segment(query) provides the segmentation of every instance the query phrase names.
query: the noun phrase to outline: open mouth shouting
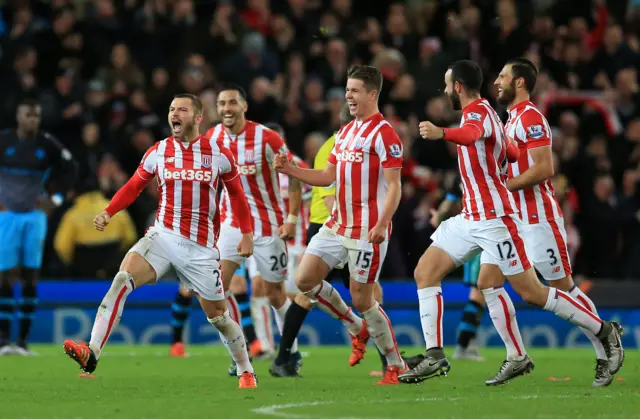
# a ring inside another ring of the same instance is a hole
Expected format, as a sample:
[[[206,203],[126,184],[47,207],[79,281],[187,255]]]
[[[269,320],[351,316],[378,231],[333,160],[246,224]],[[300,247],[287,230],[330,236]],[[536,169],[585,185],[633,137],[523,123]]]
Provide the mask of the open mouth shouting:
[[[183,127],[182,123],[179,121],[172,121],[172,129],[174,133],[174,134],[178,134],[182,133]]]

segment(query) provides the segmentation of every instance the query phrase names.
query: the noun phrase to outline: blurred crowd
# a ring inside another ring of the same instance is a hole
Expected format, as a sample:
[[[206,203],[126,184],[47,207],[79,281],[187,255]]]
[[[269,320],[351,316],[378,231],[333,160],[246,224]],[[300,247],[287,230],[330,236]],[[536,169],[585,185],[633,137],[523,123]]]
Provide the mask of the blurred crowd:
[[[310,163],[319,147],[339,126],[347,68],[352,64],[373,64],[385,75],[379,106],[405,143],[404,191],[383,276],[390,278],[410,277],[415,263],[430,241],[429,209],[440,203],[457,170],[455,149],[450,143],[421,141],[417,134],[418,121],[427,119],[442,125],[457,125],[459,118],[443,95],[443,75],[451,61],[471,58],[484,68],[485,96],[495,103],[494,79],[507,59],[524,55],[541,67],[534,100],[546,114],[554,130],[553,145],[556,162],[555,189],[563,207],[576,274],[591,278],[640,278],[640,212],[638,184],[640,177],[640,2],[636,0],[410,0],[393,2],[358,0],[5,0],[0,19],[0,89],[4,100],[0,108],[0,128],[15,125],[15,104],[25,96],[37,97],[43,107],[43,127],[71,149],[82,167],[74,198],[51,215],[45,276],[60,276],[72,273],[75,232],[91,228],[93,213],[130,177],[148,146],[167,136],[166,112],[173,94],[183,92],[198,94],[206,105],[204,130],[217,122],[216,93],[221,82],[236,82],[248,91],[249,120],[281,123],[291,150]],[[153,220],[158,191],[151,185],[132,207],[115,236],[124,251]],[[504,108],[495,107],[505,117]]]

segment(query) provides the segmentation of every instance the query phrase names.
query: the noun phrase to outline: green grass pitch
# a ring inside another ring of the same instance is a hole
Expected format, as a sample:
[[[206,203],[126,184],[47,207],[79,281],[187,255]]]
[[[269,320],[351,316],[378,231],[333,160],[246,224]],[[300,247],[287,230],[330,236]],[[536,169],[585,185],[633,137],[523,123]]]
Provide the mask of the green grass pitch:
[[[188,348],[192,356],[182,359],[168,358],[168,348],[161,346],[129,347],[114,345],[108,347],[102,357],[94,379],[80,379],[77,365],[63,354],[62,346],[36,346],[32,348],[41,356],[28,358],[12,356],[0,358],[0,419],[103,418],[222,418],[357,419],[427,418],[476,419],[537,418],[541,419],[616,418],[625,419],[640,418],[640,353],[629,349],[624,366],[610,387],[602,389],[591,388],[595,363],[592,351],[587,349],[535,350],[529,352],[537,366],[533,374],[501,387],[486,387],[483,381],[497,371],[505,353],[500,349],[486,349],[482,351],[488,360],[481,363],[455,361],[447,378],[435,378],[418,385],[374,386],[377,379],[369,376],[371,370],[379,368],[378,356],[371,345],[365,360],[356,367],[348,368],[349,347],[311,347],[302,349],[306,353],[301,379],[275,379],[268,375],[269,361],[255,362],[260,386],[255,390],[237,390],[237,380],[226,375],[229,359],[222,347],[193,346]],[[419,353],[419,347],[406,353]]]

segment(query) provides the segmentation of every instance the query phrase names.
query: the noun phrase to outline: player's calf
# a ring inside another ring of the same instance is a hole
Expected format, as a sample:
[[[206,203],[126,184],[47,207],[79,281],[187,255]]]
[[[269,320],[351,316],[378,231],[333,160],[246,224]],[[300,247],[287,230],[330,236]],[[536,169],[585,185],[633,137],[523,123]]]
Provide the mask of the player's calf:
[[[241,328],[231,317],[227,309],[225,300],[211,301],[199,297],[200,304],[208,320],[218,331],[222,341],[237,365],[239,376],[246,372],[253,373],[253,368],[250,361],[247,345]]]

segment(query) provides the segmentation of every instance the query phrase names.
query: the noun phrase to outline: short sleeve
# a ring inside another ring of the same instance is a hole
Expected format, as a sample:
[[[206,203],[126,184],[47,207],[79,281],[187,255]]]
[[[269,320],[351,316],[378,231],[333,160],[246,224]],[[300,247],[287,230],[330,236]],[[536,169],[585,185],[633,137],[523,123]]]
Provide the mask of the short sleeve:
[[[157,147],[158,143],[156,143],[147,150],[140,163],[136,171],[137,175],[141,177],[144,180],[148,180],[155,176],[157,167]]]
[[[529,149],[551,145],[551,130],[545,118],[538,112],[533,110],[532,110],[524,112],[520,118],[520,121],[518,129],[518,139],[523,140]]]
[[[220,146],[220,152],[221,152],[219,169],[221,176],[222,181],[226,183],[234,179],[238,174],[237,166],[235,160],[231,151],[227,147]]]
[[[265,129],[263,134],[265,138],[265,156],[270,165],[272,163],[276,153],[287,154],[290,161],[294,160],[293,159],[293,154],[289,150],[286,144],[280,135],[278,135],[274,130]]]
[[[487,111],[483,107],[479,106],[475,106],[470,109],[464,112],[462,116],[462,122],[461,127],[469,126],[470,125],[476,127],[484,138],[485,134],[484,122],[487,115]]]
[[[386,123],[377,133],[375,141],[375,152],[379,156],[383,168],[388,169],[393,169],[402,168],[403,162],[403,147],[402,143],[394,129]]]

